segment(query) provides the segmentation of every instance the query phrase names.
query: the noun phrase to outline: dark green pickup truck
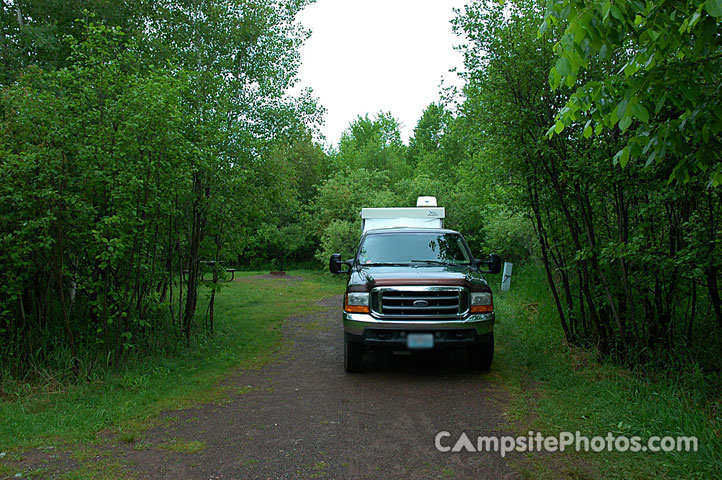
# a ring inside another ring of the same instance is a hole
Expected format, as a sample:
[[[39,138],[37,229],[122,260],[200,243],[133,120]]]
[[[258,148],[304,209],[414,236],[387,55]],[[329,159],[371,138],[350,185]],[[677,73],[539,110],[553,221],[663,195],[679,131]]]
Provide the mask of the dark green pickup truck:
[[[343,261],[338,253],[331,256],[329,268],[332,273],[348,273],[349,279],[344,299],[343,319],[344,331],[344,366],[347,373],[361,370],[365,350],[375,348],[410,351],[434,349],[465,349],[474,368],[487,371],[492,363],[494,347],[493,327],[495,319],[492,292],[482,273],[499,273],[501,265],[501,259],[493,253],[485,260],[475,259],[462,235],[455,231],[438,228],[383,228],[366,231],[362,236],[355,258]],[[484,264],[487,270],[479,269]]]

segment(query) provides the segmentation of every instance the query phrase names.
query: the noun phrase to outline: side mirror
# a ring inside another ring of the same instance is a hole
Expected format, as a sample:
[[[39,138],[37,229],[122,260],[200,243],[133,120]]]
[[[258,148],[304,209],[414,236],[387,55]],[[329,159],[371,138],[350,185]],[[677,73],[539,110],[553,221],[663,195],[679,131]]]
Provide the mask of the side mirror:
[[[499,255],[493,253],[489,255],[489,273],[493,274],[497,274],[501,272],[502,263]]]
[[[488,270],[481,270],[482,273],[495,274],[500,273],[501,269],[501,258],[497,254],[491,253],[487,260],[475,259],[474,263],[479,267],[483,264],[488,265]]]
[[[329,270],[332,274],[345,273],[349,273],[351,268],[353,265],[353,259],[342,261],[341,259],[341,255],[336,253],[331,256],[329,263]],[[347,265],[349,268],[349,270],[342,270],[342,265]]]
[[[329,270],[332,274],[336,274],[340,273],[341,269],[341,255],[336,253],[337,254],[333,254],[330,258],[329,265]]]

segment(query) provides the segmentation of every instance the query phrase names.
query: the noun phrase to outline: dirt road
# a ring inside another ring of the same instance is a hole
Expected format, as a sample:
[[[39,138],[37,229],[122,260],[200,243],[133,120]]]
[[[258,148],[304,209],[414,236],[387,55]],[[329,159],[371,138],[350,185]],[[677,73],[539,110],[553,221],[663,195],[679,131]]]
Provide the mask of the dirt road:
[[[283,332],[292,343],[288,353],[260,370],[241,374],[227,381],[241,390],[225,405],[202,405],[192,409],[166,413],[173,421],[147,432],[144,441],[148,447],[140,450],[129,447],[117,452],[136,477],[152,479],[383,478],[518,478],[505,460],[495,453],[441,453],[436,450],[434,441],[437,431],[449,431],[452,436],[444,442],[449,445],[463,430],[471,436],[499,433],[505,396],[490,385],[484,376],[468,369],[463,354],[412,359],[407,357],[367,358],[368,368],[361,374],[345,374],[342,365],[342,330],[340,324],[340,296],[323,301],[325,312],[288,319]],[[196,451],[170,451],[155,446],[175,441],[180,445],[203,445]]]

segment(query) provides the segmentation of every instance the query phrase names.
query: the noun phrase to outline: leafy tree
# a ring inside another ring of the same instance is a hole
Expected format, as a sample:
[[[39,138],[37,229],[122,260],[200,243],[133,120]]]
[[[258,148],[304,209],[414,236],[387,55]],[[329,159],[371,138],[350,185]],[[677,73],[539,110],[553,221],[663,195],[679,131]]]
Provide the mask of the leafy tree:
[[[365,169],[369,171],[387,172],[393,182],[408,175],[408,169],[404,160],[405,147],[401,141],[398,121],[388,113],[381,112],[372,119],[367,115],[354,120],[342,135],[340,142],[336,161],[338,168],[350,167],[354,169]]]
[[[194,330],[202,260],[226,260],[244,249],[244,240],[257,219],[268,217],[287,185],[275,183],[274,168],[301,156],[318,172],[320,161],[307,136],[320,111],[307,91],[296,98],[286,94],[298,67],[298,47],[307,34],[294,18],[306,1],[245,2],[215,0],[203,2],[128,3],[106,17],[93,3],[85,21],[54,25],[61,18],[74,17],[74,6],[51,5],[59,9],[31,15],[34,2],[1,3],[0,12],[5,34],[1,54],[10,59],[17,47],[26,56],[4,65],[0,103],[0,199],[1,246],[6,255],[0,262],[0,317],[0,357],[21,376],[30,362],[47,363],[68,353],[76,374],[95,357],[121,361],[125,356],[179,333],[189,343]],[[285,142],[311,153],[280,157],[272,152]],[[44,34],[63,41],[61,49],[40,41]],[[295,239],[298,228],[279,224],[279,231]],[[296,187],[289,192],[298,210]],[[309,196],[314,187],[298,182]],[[124,32],[115,23],[130,26]]]
[[[414,130],[414,134],[409,143],[408,159],[411,164],[415,165],[419,163],[419,156],[425,153],[439,153],[442,147],[441,143],[450,118],[450,112],[447,111],[442,104],[432,103],[425,109]]]
[[[415,206],[419,196],[435,196],[439,205],[444,206],[448,205],[450,196],[449,192],[454,188],[443,178],[431,176],[430,174],[420,172],[415,176],[399,180],[393,186],[398,202],[398,206],[408,207]]]
[[[127,32],[136,32],[142,25],[143,12],[147,10],[145,2],[138,1],[110,2],[102,0],[92,0],[81,2],[70,2],[59,0],[7,0],[0,3],[0,26],[2,33],[0,40],[0,85],[9,85],[22,69],[30,65],[35,65],[45,69],[55,69],[68,66],[72,45],[64,40],[68,35],[78,41],[83,41],[87,32],[83,25],[91,20],[109,27],[118,27]]]
[[[289,142],[281,138],[271,149],[267,157],[268,170],[261,170],[257,185],[255,215],[251,212],[246,220],[248,224],[247,242],[243,247],[245,260],[255,265],[265,261],[280,262],[280,268],[283,269],[287,258],[300,256],[311,257],[315,250],[310,230],[307,226],[308,216],[302,206],[308,203],[316,191],[316,184],[326,173],[324,169],[326,157],[319,147],[312,142],[310,136],[306,135],[297,141]]]
[[[456,120],[452,113],[441,102],[431,104],[425,109],[414,130],[414,135],[409,141],[407,157],[407,163],[418,172],[450,180],[454,179],[458,170],[457,165],[464,159],[464,153],[458,142],[454,142],[453,127]]]
[[[614,162],[624,167],[633,158],[647,165],[664,162],[672,166],[670,178],[686,183],[697,174],[709,179],[708,185],[718,186],[722,181],[722,108],[720,92],[722,73],[722,36],[720,30],[722,7],[720,0],[699,0],[684,2],[644,1],[615,2],[609,1],[551,0],[539,31],[543,34],[549,26],[563,25],[564,30],[554,47],[558,58],[549,75],[553,88],[579,86],[560,112],[548,135],[561,134],[565,127],[577,123],[584,123],[583,134],[587,138],[613,128],[629,134],[614,156]],[[608,65],[600,71],[594,71],[600,61]]]
[[[389,207],[398,206],[397,196],[390,190],[389,179],[383,172],[370,172],[364,169],[345,169],[328,178],[319,186],[317,195],[309,207],[310,219],[310,229],[321,244],[321,248],[316,252],[316,256],[324,265],[332,253],[342,253],[331,248],[344,246],[343,251],[350,251],[357,242],[361,229],[360,210],[365,207]]]
[[[504,220],[496,215],[509,209],[509,219],[532,219],[548,281],[567,340],[595,345],[601,353],[629,362],[646,361],[677,342],[690,341],[694,331],[709,333],[708,319],[699,311],[697,289],[707,287],[709,306],[717,318],[719,265],[715,255],[721,206],[719,195],[705,190],[700,179],[692,179],[685,185],[664,188],[676,165],[654,162],[647,167],[631,163],[622,171],[610,161],[634,136],[620,127],[610,131],[581,121],[560,124],[549,142],[545,136],[551,124],[583,109],[567,98],[562,89],[552,89],[548,81],[565,63],[554,57],[554,51],[569,44],[569,25],[547,20],[545,37],[538,38],[538,19],[544,7],[539,1],[516,1],[503,4],[475,1],[455,21],[456,30],[468,40],[463,48],[468,81],[461,111],[468,125],[472,163],[466,167],[474,172],[476,191],[482,191],[482,179],[494,179],[484,211],[486,242],[504,240],[496,223]],[[584,75],[591,82],[619,69],[618,57],[593,58]],[[580,14],[597,14],[594,3]],[[683,267],[693,257],[698,268]],[[562,17],[576,11],[570,8],[558,14]],[[611,78],[604,85],[614,85],[617,80]],[[503,231],[513,232],[510,224]],[[704,237],[706,243],[693,240]]]
[[[333,219],[323,232],[320,242],[320,247],[316,256],[321,263],[327,264],[331,255],[338,252],[344,259],[353,258],[358,247],[358,240],[360,232],[360,228],[357,223],[345,220]]]
[[[269,223],[262,224],[258,229],[255,239],[264,255],[264,257],[269,258],[276,262],[280,271],[284,271],[287,258],[295,254],[308,243],[306,232],[304,232],[303,226],[300,222],[296,222],[283,226],[279,226]]]
[[[172,198],[165,193],[184,186],[184,158],[188,145],[183,136],[186,118],[179,100],[185,87],[183,81],[159,73],[143,74],[133,55],[121,48],[119,31],[89,24],[87,40],[79,44],[71,40],[72,66],[57,71],[27,70],[17,85],[3,91],[2,143],[3,213],[4,251],[12,253],[2,267],[2,276],[11,287],[1,295],[3,328],[9,341],[5,345],[19,362],[32,352],[50,353],[50,344],[68,347],[77,368],[80,349],[100,346],[116,354],[116,358],[137,346],[141,332],[157,319],[159,285],[166,277],[158,266],[165,252],[154,238],[167,225],[166,220],[175,215]],[[39,241],[27,237],[29,220]],[[27,336],[33,327],[44,334]],[[24,344],[29,350],[14,351]],[[81,338],[90,344],[80,345]]]

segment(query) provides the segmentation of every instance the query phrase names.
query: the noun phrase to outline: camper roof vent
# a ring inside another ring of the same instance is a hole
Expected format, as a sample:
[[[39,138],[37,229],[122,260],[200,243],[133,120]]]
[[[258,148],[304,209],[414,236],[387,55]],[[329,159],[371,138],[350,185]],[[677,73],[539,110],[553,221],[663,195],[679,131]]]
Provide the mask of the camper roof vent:
[[[417,202],[416,206],[419,207],[437,207],[437,202],[436,197],[432,196],[419,196],[417,200]]]

